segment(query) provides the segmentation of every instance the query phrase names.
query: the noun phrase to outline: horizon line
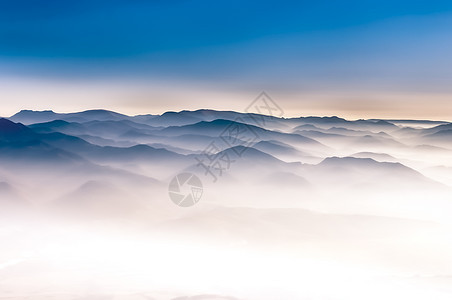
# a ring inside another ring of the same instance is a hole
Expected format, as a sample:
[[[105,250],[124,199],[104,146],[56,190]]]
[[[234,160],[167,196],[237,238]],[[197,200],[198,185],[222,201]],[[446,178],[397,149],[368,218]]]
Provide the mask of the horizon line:
[[[238,111],[232,110],[222,110],[203,108],[192,110],[183,109],[178,111],[172,110],[165,111],[159,114],[144,113],[136,114],[132,114],[132,115],[116,111],[103,108],[96,108],[92,109],[88,109],[76,111],[62,112],[58,112],[51,109],[38,110],[28,109],[22,109],[19,111],[8,117],[0,115],[0,118],[10,119],[11,118],[22,112],[28,112],[45,113],[45,112],[57,114],[72,114],[99,111],[114,113],[128,117],[149,116],[161,116],[167,113],[197,112],[200,111],[225,112],[229,112],[242,114],[246,115],[247,114],[258,115],[280,119],[285,119],[287,120],[301,118],[308,118],[312,117],[317,118],[337,118],[342,119],[348,121],[353,121],[366,120],[370,121],[375,120],[401,122],[407,121],[428,122],[435,122],[452,123],[452,120],[450,121],[435,119],[423,119],[401,118],[359,118],[355,119],[342,117],[339,115],[304,115],[292,116],[288,117],[280,116],[281,117],[261,113],[247,112]]]

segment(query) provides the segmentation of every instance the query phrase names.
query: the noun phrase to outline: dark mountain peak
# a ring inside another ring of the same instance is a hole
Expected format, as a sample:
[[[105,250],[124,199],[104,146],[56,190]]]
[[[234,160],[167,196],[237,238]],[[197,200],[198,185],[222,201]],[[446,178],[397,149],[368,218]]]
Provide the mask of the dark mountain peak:
[[[204,121],[199,123],[205,123],[215,125],[226,125],[235,124],[246,125],[246,124],[236,121],[229,120],[225,119],[217,119],[210,121]]]
[[[178,112],[172,111],[168,111],[159,116],[155,116],[157,117],[151,119],[147,124],[157,126],[180,126],[184,125],[193,124],[200,121],[200,118],[197,117],[193,115],[189,112],[188,111],[184,112],[185,111]]]
[[[297,126],[293,129],[296,130],[321,130],[321,129],[311,124],[303,124],[298,126]],[[334,126],[333,128],[335,128]]]
[[[304,119],[311,120],[316,120],[321,122],[330,123],[335,123],[350,122],[342,118],[336,117],[338,116],[333,116],[329,117],[327,116],[321,117],[309,116],[311,117],[307,117]]]
[[[170,115],[175,115],[180,113],[181,112],[171,111],[167,111],[162,114],[161,115],[161,116]]]
[[[364,158],[352,157],[329,157],[324,159],[319,165],[324,166],[342,166],[351,168],[353,167],[366,168],[370,168],[374,170],[381,169],[396,170],[407,171],[417,173],[417,172],[410,168],[400,163],[396,162],[379,162],[372,158]]]
[[[374,123],[380,125],[384,125],[395,126],[394,124],[384,120],[378,120]]]
[[[32,110],[28,110],[24,109],[26,110],[22,110],[15,115],[22,114],[47,114],[49,115],[54,114],[56,113],[52,110],[46,110],[38,111]]]
[[[63,120],[54,120],[52,121],[40,123],[37,123],[30,126],[31,128],[38,127],[58,127],[68,125],[71,123]]]
[[[202,121],[195,124],[193,125],[197,125],[197,124],[205,126],[221,126],[225,127],[233,125],[241,126],[251,128],[255,130],[265,130],[265,129],[255,125],[250,124],[243,122],[240,121],[242,120],[238,120],[218,119],[214,119],[216,120],[208,121]]]
[[[207,113],[212,113],[219,112],[219,111],[211,109],[199,109],[197,110],[193,111],[195,112],[202,113],[209,112]]]
[[[157,150],[157,148],[155,148],[151,146],[143,144],[138,144],[140,145],[135,145],[128,148],[131,149],[132,149],[136,151],[153,151]],[[163,149],[159,149],[160,150],[165,150]]]
[[[124,115],[113,111],[102,109],[92,109],[90,110],[86,110],[79,113],[84,114],[92,114],[99,115],[97,114],[104,115],[117,115],[126,116]]]
[[[20,122],[27,125],[29,124],[46,122],[54,120],[59,118],[60,114],[55,113],[51,110],[38,111],[28,110],[21,110],[21,111],[17,113],[11,117],[9,119],[15,122]]]
[[[244,126],[248,126],[255,127],[255,126],[242,123],[235,121],[228,120],[224,119],[214,119],[216,120],[208,121],[200,121],[196,123],[192,124],[177,126],[171,126],[165,129],[186,128],[216,128],[220,127],[225,128],[228,126],[233,125]]]
[[[0,118],[0,138],[5,139],[12,139],[10,138],[20,139],[21,136],[27,136],[34,135],[34,133],[31,129],[24,125],[20,123],[16,123],[4,118]]]
[[[0,118],[0,126],[3,126],[1,127],[6,126],[4,127],[11,126],[16,126],[14,125],[18,123],[15,123],[5,118]]]
[[[168,111],[162,114],[161,113],[161,117],[185,117],[194,118],[196,119],[195,113],[193,111],[187,110],[183,110],[181,111]]]
[[[365,158],[347,157],[328,157],[323,160],[319,165],[334,164],[341,164],[360,163],[364,163],[369,164],[378,163],[378,162],[371,158]]]
[[[51,110],[36,111],[32,110],[22,110],[15,114],[11,117],[9,118],[14,120],[16,119],[27,118],[25,119],[32,118],[41,118],[39,119],[48,118],[52,118],[58,115],[59,114],[57,114]]]
[[[224,116],[228,116],[235,115],[233,116],[243,115],[247,115],[242,113],[233,111],[214,110],[212,109],[197,109],[199,110],[192,111],[190,112],[198,116],[208,116],[213,117],[220,118]]]
[[[88,110],[76,113],[67,114],[66,117],[70,119],[76,117],[87,118],[87,121],[91,121],[96,120],[100,121],[115,120],[121,120],[130,118],[129,116],[112,111],[107,110],[103,109],[91,109],[93,110]]]

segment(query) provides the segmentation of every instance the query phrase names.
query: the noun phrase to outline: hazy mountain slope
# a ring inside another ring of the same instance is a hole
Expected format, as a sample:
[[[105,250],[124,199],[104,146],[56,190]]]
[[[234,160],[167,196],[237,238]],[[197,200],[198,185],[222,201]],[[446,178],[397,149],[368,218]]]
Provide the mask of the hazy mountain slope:
[[[253,145],[252,147],[256,149],[277,157],[286,157],[286,158],[290,157],[294,158],[304,156],[309,156],[309,154],[304,152],[302,152],[291,146],[285,143],[280,142],[273,140],[269,140],[271,141],[261,141]]]
[[[379,187],[385,187],[386,191],[402,189],[411,189],[415,183],[417,188],[446,188],[440,184],[429,179],[420,173],[399,163],[383,162],[379,162],[369,158],[362,158],[346,157],[342,158],[336,157],[332,157],[326,159],[317,165],[309,166],[305,166],[305,176],[309,181],[323,186],[327,185],[333,188],[343,188],[353,186],[371,189]]]
[[[52,201],[49,205],[53,208],[72,215],[80,215],[84,217],[93,217],[97,218],[108,217],[133,217],[134,213],[146,207],[139,198],[128,192],[119,186],[105,181],[89,181],[72,191]]]
[[[356,153],[349,155],[350,157],[359,158],[370,158],[376,161],[383,162],[397,162],[397,159],[394,157],[388,154],[383,153],[365,152],[358,152],[360,153]]]
[[[58,132],[78,136],[88,135],[106,139],[116,139],[130,132],[135,131],[141,134],[149,134],[159,128],[152,127],[148,125],[133,122],[129,120],[115,120],[99,121],[97,120],[80,123],[74,122],[69,122],[61,120],[57,120],[49,122],[33,124],[28,126],[37,132],[43,133]]]
[[[21,124],[14,123],[3,118],[0,122],[0,146],[3,150],[1,154],[6,160],[9,157],[25,158],[28,154],[31,160],[54,159],[63,159],[63,158],[75,160],[83,157],[92,161],[113,161],[117,162],[122,161],[138,161],[142,160],[160,162],[165,160],[172,161],[184,160],[185,156],[171,152],[165,149],[158,149],[145,145],[138,145],[124,148],[107,146],[103,147],[91,144],[80,138],[58,132],[46,133],[40,134]],[[55,126],[65,126],[72,123],[65,123],[60,121],[56,121],[49,124]],[[109,120],[105,126],[112,125]],[[40,124],[37,128],[43,128],[39,126],[48,126]]]
[[[368,130],[374,132],[378,132],[383,131],[390,132],[398,129],[399,127],[389,122],[381,120],[363,120],[349,121],[341,118],[335,117],[303,117],[299,118],[293,118],[288,121],[295,125],[294,128],[298,128],[296,126],[308,124],[313,125],[318,128],[326,129],[330,129],[333,127],[340,127],[352,130]]]
[[[452,123],[445,123],[447,124],[443,124],[430,128],[424,129],[421,131],[425,134],[432,134],[437,133],[441,131],[448,130],[452,130]]]
[[[240,181],[240,184],[258,181],[277,172],[288,172],[295,171],[302,165],[299,163],[287,163],[273,156],[258,150],[251,147],[237,146],[229,148],[209,157],[204,154],[196,155],[192,165],[187,170],[198,174],[208,180],[216,181],[221,178],[224,183]]]
[[[8,183],[6,182],[0,181],[0,205],[3,211],[5,209],[10,210],[8,209],[22,208],[31,204],[28,202],[21,196],[19,191]],[[9,212],[0,211],[0,215],[6,214]]]

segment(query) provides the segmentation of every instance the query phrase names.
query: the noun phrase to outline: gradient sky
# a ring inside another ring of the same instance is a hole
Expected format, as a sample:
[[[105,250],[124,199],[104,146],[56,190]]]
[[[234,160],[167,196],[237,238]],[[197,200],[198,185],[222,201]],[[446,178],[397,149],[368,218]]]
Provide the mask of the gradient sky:
[[[338,115],[350,118],[386,117],[452,119],[452,1],[365,1],[240,1],[170,0],[48,1],[0,1],[0,115],[8,116],[21,109],[52,109],[60,112],[96,108],[105,108],[132,114],[203,108],[242,110],[264,89],[284,109],[286,116],[303,115]]]

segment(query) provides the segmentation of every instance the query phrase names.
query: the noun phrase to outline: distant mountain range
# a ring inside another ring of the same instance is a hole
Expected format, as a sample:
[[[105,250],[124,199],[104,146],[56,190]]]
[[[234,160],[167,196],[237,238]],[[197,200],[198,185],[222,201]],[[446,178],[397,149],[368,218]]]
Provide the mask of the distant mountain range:
[[[356,186],[379,192],[382,186],[389,186],[393,189],[408,190],[412,187],[427,189],[447,189],[447,181],[437,182],[438,177],[428,177],[422,172],[423,168],[451,167],[452,143],[452,123],[431,121],[401,120],[361,120],[351,121],[336,117],[312,117],[284,118],[227,111],[206,110],[169,112],[159,115],[130,116],[106,110],[94,110],[72,113],[24,110],[11,117],[0,119],[0,182],[4,185],[0,192],[12,199],[27,198],[36,190],[43,191],[38,197],[55,199],[63,203],[70,203],[93,194],[98,195],[104,190],[108,200],[124,192],[128,195],[133,185],[133,194],[150,192],[149,187],[164,187],[172,176],[183,171],[195,172],[207,184],[222,178],[224,184],[254,184],[258,187],[281,187],[293,189],[322,189],[327,184],[330,189],[349,189],[356,192]],[[57,185],[61,193],[49,192],[41,184]],[[436,153],[435,159],[428,157],[429,150]]]

